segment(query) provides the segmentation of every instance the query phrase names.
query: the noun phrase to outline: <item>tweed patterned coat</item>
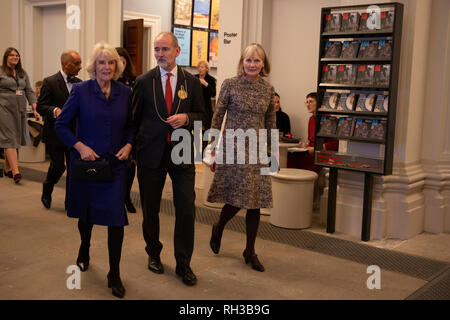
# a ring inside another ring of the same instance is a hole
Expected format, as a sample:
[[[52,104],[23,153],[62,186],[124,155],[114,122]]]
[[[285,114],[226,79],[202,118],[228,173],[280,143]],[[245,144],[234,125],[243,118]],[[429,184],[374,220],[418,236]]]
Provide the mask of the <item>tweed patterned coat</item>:
[[[222,141],[221,151],[216,154],[217,163],[214,178],[207,197],[208,202],[225,203],[236,207],[248,209],[267,208],[272,208],[272,192],[271,179],[269,175],[261,175],[261,168],[269,166],[261,163],[258,150],[257,154],[249,155],[249,139],[246,139],[244,151],[239,151],[237,139],[234,139],[234,148],[227,148],[227,138],[232,133],[226,129],[241,129],[246,133],[250,129],[254,129],[257,137],[256,145],[259,149],[259,133],[261,129],[267,129],[267,140],[270,147],[270,129],[276,129],[276,116],[273,102],[274,90],[270,84],[261,78],[254,82],[247,81],[244,77],[238,76],[224,81],[220,92],[212,122],[211,128],[220,130],[225,113],[227,112]],[[228,149],[234,153],[234,163],[226,162]],[[238,154],[244,155],[245,151],[245,163],[238,164]],[[219,164],[218,156],[222,156],[223,164]],[[257,158],[257,162],[250,161],[252,156]],[[262,146],[265,150],[268,146],[267,144]],[[255,147],[255,140],[250,144]]]

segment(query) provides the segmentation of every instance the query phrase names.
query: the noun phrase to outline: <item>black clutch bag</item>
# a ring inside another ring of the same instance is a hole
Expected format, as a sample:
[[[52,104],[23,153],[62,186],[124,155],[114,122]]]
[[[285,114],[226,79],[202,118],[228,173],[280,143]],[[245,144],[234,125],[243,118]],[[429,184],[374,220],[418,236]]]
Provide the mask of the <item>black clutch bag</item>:
[[[72,165],[72,176],[75,180],[82,181],[112,182],[114,179],[113,174],[113,170],[110,162],[102,158],[95,161],[84,161],[80,159],[74,159]]]

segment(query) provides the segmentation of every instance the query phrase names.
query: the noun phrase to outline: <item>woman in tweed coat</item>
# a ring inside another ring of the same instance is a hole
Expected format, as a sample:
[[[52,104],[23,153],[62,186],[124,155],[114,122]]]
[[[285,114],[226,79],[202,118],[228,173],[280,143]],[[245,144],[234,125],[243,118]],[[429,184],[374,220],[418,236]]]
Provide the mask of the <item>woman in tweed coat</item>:
[[[226,224],[241,209],[247,209],[246,220],[246,227],[247,243],[243,255],[246,263],[250,262],[253,269],[263,272],[264,268],[255,254],[255,242],[260,219],[260,208],[272,208],[272,192],[270,176],[261,174],[261,169],[268,166],[261,163],[261,159],[257,159],[256,164],[248,159],[259,156],[249,152],[249,146],[255,146],[254,140],[250,145],[246,138],[245,147],[245,161],[244,165],[238,162],[239,150],[237,142],[234,138],[234,155],[232,164],[227,162],[227,140],[231,133],[230,129],[236,130],[241,129],[245,132],[256,132],[257,136],[267,128],[268,141],[270,141],[271,129],[276,129],[276,117],[273,104],[274,90],[272,86],[262,78],[270,72],[270,66],[264,50],[259,44],[251,44],[242,53],[238,67],[238,76],[225,80],[222,86],[213,118],[211,128],[220,130],[225,113],[227,113],[221,150],[223,164],[211,163],[211,169],[215,174],[208,196],[208,202],[225,203],[218,222],[213,225],[210,243],[211,248],[215,255],[219,253],[222,234]],[[259,146],[259,142],[255,145]]]

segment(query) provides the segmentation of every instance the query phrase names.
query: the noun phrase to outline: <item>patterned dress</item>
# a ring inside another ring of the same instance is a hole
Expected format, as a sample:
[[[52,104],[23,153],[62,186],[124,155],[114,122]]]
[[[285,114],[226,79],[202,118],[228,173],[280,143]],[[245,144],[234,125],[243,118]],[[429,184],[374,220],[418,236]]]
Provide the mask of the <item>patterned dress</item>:
[[[235,77],[224,81],[220,92],[212,122],[211,128],[220,130],[225,113],[227,112],[222,141],[220,148],[221,152],[217,152],[216,159],[217,164],[214,178],[207,197],[209,202],[225,203],[236,207],[248,209],[267,208],[272,208],[272,191],[270,175],[261,175],[261,168],[268,167],[268,164],[263,164],[259,155],[270,150],[270,143],[271,129],[276,129],[276,116],[273,103],[274,89],[270,84],[262,79],[252,82],[248,81],[243,77]],[[249,139],[245,139],[245,150],[238,148],[238,139],[234,139],[234,146],[227,146],[227,138],[232,138],[232,133],[226,129],[241,130],[245,133],[255,132],[256,140],[251,141],[252,152],[257,145],[258,151],[249,153]],[[267,130],[267,144],[262,144],[260,153],[260,132]],[[228,152],[228,157],[233,155],[234,162],[227,162],[227,148],[233,153]],[[245,156],[245,161],[239,161],[238,155]],[[222,165],[219,158],[223,159]]]

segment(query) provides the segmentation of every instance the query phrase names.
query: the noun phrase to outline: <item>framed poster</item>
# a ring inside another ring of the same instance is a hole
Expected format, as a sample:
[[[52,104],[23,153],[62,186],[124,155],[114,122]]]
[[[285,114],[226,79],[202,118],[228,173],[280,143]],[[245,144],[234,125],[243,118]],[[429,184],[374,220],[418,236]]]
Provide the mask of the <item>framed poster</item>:
[[[191,67],[196,67],[198,66],[198,62],[203,60],[206,61],[208,60],[208,52],[209,54],[208,45],[208,39],[209,35],[207,31],[193,30],[192,33],[192,44]]]
[[[220,4],[220,0],[211,0],[211,14],[210,25],[210,29],[217,30],[219,30],[219,20]]]
[[[213,68],[216,68],[218,63],[218,47],[219,45],[218,32],[210,32],[209,37],[209,66]]]
[[[210,2],[210,0],[194,0],[193,21],[193,27],[208,29],[209,27]]]
[[[176,60],[177,65],[182,66],[189,66],[190,64],[191,42],[191,30],[189,29],[174,27],[173,30],[174,35],[177,37],[179,45],[181,49],[180,53]]]
[[[173,5],[173,24],[189,26],[190,27],[191,26],[192,10],[192,0],[174,0]]]

